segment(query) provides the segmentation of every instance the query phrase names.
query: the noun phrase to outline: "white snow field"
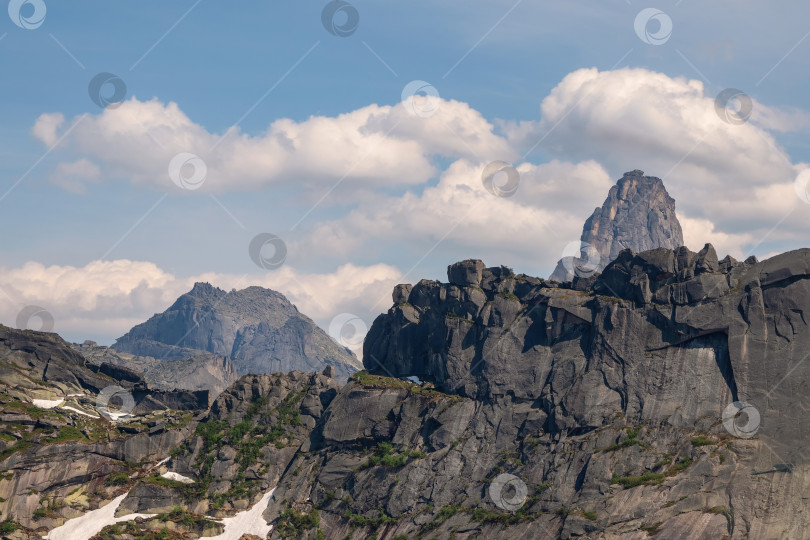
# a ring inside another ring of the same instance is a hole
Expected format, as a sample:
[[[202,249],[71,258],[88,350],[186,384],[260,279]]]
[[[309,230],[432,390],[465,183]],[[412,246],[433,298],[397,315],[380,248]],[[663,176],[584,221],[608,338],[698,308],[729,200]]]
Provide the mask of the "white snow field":
[[[275,486],[267,493],[251,508],[237,514],[233,517],[229,518],[225,518],[221,521],[225,526],[224,532],[217,536],[206,538],[206,540],[237,540],[244,534],[251,534],[265,539],[272,529],[272,525],[267,524],[262,515],[267,506],[275,490]]]
[[[32,402],[34,406],[44,409],[51,409],[56,407],[64,403],[64,399],[55,400],[33,399]]]
[[[99,532],[105,527],[117,523],[134,520],[139,517],[153,517],[155,514],[130,514],[126,516],[115,518],[114,513],[127,494],[123,494],[104,506],[73,519],[69,520],[61,526],[51,530],[44,540],[87,540]]]
[[[156,514],[131,514],[117,518],[113,515],[128,493],[118,497],[103,507],[89,512],[79,517],[70,520],[61,526],[49,532],[43,540],[87,540],[102,530],[106,526],[133,520],[139,517],[149,518]],[[244,534],[253,534],[265,539],[272,529],[271,525],[267,524],[262,515],[267,506],[276,488],[272,488],[251,508],[221,521],[225,528],[223,533],[214,537],[206,537],[206,540],[237,540]]]

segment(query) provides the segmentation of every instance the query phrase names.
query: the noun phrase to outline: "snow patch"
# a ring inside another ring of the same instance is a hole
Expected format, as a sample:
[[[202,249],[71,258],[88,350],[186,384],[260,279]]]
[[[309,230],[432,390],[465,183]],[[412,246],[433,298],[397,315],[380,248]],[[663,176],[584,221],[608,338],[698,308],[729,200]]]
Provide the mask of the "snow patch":
[[[407,376],[409,377],[405,377],[405,379],[416,384],[421,385],[423,384],[423,381],[418,378],[420,377],[414,376]]]
[[[70,406],[63,406],[60,408],[64,409],[92,418],[96,419],[101,418],[98,416],[92,415]]]
[[[33,399],[32,402],[34,406],[44,409],[51,409],[56,407],[64,403],[64,399],[55,400]]]
[[[139,517],[148,518],[154,517],[155,514],[132,514],[115,518],[115,512],[120,504],[129,493],[126,493],[116,498],[106,505],[96,510],[91,511],[79,517],[69,520],[59,527],[52,530],[43,538],[47,540],[86,540],[95,535],[107,526],[122,522],[131,521]]]
[[[175,472],[167,472],[160,475],[163,477],[172,480],[180,482],[185,484],[189,484],[194,483],[194,480],[190,478]]]
[[[221,522],[225,527],[224,532],[217,536],[205,538],[207,540],[237,540],[244,534],[250,534],[258,536],[265,539],[272,529],[272,525],[267,524],[262,515],[268,504],[275,490],[275,486],[267,493],[251,508],[237,514],[233,517],[229,518],[224,518]]]

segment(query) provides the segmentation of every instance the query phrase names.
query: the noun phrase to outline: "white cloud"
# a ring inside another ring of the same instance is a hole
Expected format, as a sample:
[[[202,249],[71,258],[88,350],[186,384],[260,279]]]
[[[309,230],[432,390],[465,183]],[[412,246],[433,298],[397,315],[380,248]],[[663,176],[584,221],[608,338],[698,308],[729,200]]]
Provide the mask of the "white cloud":
[[[512,197],[497,197],[485,189],[482,182],[483,164],[475,164],[465,160],[457,160],[443,173],[437,185],[424,189],[421,195],[410,193],[397,197],[380,196],[339,219],[317,224],[295,248],[298,253],[336,254],[352,256],[374,241],[411,246],[414,264],[428,248],[442,242],[438,252],[443,252],[447,246],[461,247],[469,257],[480,258],[491,264],[514,264],[524,268],[550,272],[568,242],[579,238],[583,222],[596,206],[600,206],[613,182],[599,164],[589,161],[576,164],[554,161],[543,165],[522,164],[518,166],[521,178],[517,192]]]
[[[59,163],[50,178],[53,183],[62,187],[68,191],[76,193],[83,193],[86,189],[86,183],[90,182],[95,183],[101,178],[101,169],[94,163],[85,158],[82,158],[74,162],[63,162]]]
[[[708,219],[696,219],[680,216],[678,217],[682,227],[685,245],[691,250],[696,252],[703,248],[706,243],[710,243],[715,247],[719,257],[723,258],[727,253],[738,260],[747,258],[745,247],[755,241],[754,236],[749,233],[728,234],[715,230],[715,225]]]
[[[64,116],[60,113],[54,113],[50,114],[46,113],[41,115],[36,121],[30,132],[33,136],[43,142],[46,146],[51,147],[58,141],[57,131],[64,123]]]
[[[644,69],[622,69],[604,72],[593,69],[580,69],[566,76],[541,103],[542,117],[541,121],[507,124],[504,128],[513,143],[527,149],[545,136],[538,149],[564,159],[593,159],[602,164],[615,176],[636,168],[663,179],[668,190],[677,201],[678,214],[693,225],[700,223],[704,234],[713,236],[719,244],[718,249],[739,252],[744,244],[754,244],[765,238],[771,228],[801,203],[791,192],[796,171],[789,157],[768,131],[798,129],[806,123],[806,115],[796,115],[754,102],[754,113],[750,122],[737,125],[722,120],[715,109],[715,96],[707,95],[701,81],[676,78]],[[810,215],[796,212],[780,225],[783,239],[810,225]],[[696,227],[691,241],[697,243],[700,227]]]
[[[109,343],[155,313],[164,311],[177,297],[191,289],[195,281],[206,281],[226,290],[256,285],[274,289],[284,294],[303,313],[311,317],[326,331],[332,318],[342,313],[353,313],[369,327],[377,314],[390,306],[386,303],[377,308],[373,305],[383,293],[389,294],[402,275],[396,268],[384,264],[362,267],[347,263],[330,273],[303,273],[287,267],[259,276],[208,273],[184,278],[173,275],[148,262],[124,260],[90,262],[83,267],[47,266],[31,261],[18,268],[0,268],[0,289],[8,301],[0,303],[0,322],[15,327],[17,315],[26,305],[38,305],[52,314],[55,321],[54,331],[73,340],[93,339]]]
[[[215,191],[255,189],[274,184],[297,185],[331,185],[345,176],[348,183],[382,186],[419,184],[435,176],[434,157],[497,159],[511,159],[516,155],[504,138],[494,134],[492,125],[477,111],[458,101],[442,100],[436,113],[428,118],[414,116],[401,104],[390,106],[371,105],[334,117],[313,116],[301,122],[285,119],[275,120],[262,135],[250,136],[233,127],[223,134],[211,133],[188,117],[176,103],[165,104],[155,99],[143,102],[134,97],[115,107],[83,119],[65,136],[64,145],[81,155],[104,165],[106,176],[118,177],[164,189],[174,187],[168,175],[168,164],[177,153],[188,152],[197,155],[206,163],[208,174],[201,189]],[[47,146],[57,141],[65,118],[60,114],[42,114],[31,132]]]

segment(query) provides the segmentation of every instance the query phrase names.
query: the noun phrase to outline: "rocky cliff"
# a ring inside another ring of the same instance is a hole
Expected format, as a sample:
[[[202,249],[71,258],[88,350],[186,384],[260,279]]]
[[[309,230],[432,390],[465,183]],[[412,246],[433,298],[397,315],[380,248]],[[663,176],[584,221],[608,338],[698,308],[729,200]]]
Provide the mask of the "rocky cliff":
[[[550,279],[560,282],[571,281],[575,275],[585,277],[601,271],[626,248],[638,253],[658,248],[676,249],[684,244],[681,227],[675,212],[675,201],[667,192],[661,179],[644,175],[643,171],[635,170],[627,173],[611,188],[602,208],[596,208],[583,227],[580,253],[571,255],[559,261]]]
[[[394,307],[375,321],[364,344],[364,365],[383,382],[384,390],[349,388],[335,400],[343,406],[326,412],[324,455],[337,451],[338,445],[390,442],[398,448],[422,448],[428,456],[374,479],[347,477],[341,486],[357,503],[351,511],[372,518],[374,501],[384,501],[384,515],[394,518],[396,531],[453,530],[488,538],[644,538],[655,532],[657,538],[803,538],[810,518],[799,510],[808,490],[806,448],[809,436],[804,424],[810,364],[805,364],[810,338],[805,311],[810,302],[810,250],[793,251],[764,261],[719,259],[710,244],[701,251],[658,249],[638,254],[624,250],[598,277],[575,279],[570,288],[469,260],[450,267],[448,284],[426,281],[394,289]],[[443,393],[430,404],[412,405],[396,378],[413,375],[430,382]],[[520,489],[520,510],[504,513],[491,488],[502,472]],[[343,429],[332,430],[336,417],[342,418]],[[341,415],[352,403],[360,409]],[[334,489],[334,482],[318,489]]]
[[[719,259],[711,244],[696,253],[683,248],[620,253],[600,274],[560,284],[467,260],[448,267],[448,283],[426,281],[394,288],[392,308],[376,319],[364,343],[365,368],[341,387],[330,372],[244,376],[218,397],[208,412],[188,419],[153,427],[130,426],[143,443],[129,443],[119,427],[122,439],[58,442],[49,430],[35,449],[16,449],[0,466],[15,471],[0,478],[0,491],[24,480],[37,491],[15,489],[15,506],[3,506],[3,512],[41,510],[27,522],[33,528],[50,528],[79,506],[53,502],[72,495],[62,483],[70,460],[90,460],[76,472],[91,490],[106,484],[109,470],[125,470],[128,492],[117,513],[160,512],[160,517],[107,528],[97,538],[196,538],[220,530],[210,520],[247,509],[275,486],[262,516],[273,526],[270,538],[319,538],[594,539],[795,539],[810,537],[806,501],[810,468],[805,451],[810,438],[804,416],[808,403],[810,333],[804,307],[810,304],[810,250],[796,250],[764,261]],[[171,452],[169,462],[152,470],[109,459],[156,459]],[[34,344],[26,354],[45,359],[49,344]],[[184,482],[159,476],[167,470],[187,478]]]
[[[70,519],[105,504],[147,471],[151,464],[167,455],[193,432],[194,415],[208,408],[208,392],[156,391],[149,388],[137,373],[111,364],[91,365],[57,335],[31,331],[20,331],[0,326],[0,514],[4,520],[3,533],[13,532],[20,538],[37,536]],[[111,411],[130,412],[129,416],[112,422]]]
[[[183,295],[163,313],[157,314],[144,323],[136,326],[116,341],[112,348],[118,351],[161,360],[179,360],[206,353],[229,357],[237,375],[295,371],[322,371],[328,364],[334,367],[337,379],[344,380],[361,366],[354,354],[338,344],[278,292],[258,287],[251,287],[238,291],[227,292],[206,283],[197,283],[190,292]]]

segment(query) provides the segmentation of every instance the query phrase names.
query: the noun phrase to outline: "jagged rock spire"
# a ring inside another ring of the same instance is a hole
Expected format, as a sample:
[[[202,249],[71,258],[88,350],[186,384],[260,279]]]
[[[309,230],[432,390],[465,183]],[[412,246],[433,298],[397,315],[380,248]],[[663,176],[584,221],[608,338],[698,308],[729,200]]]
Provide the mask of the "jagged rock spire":
[[[588,245],[593,252],[599,255],[598,267],[590,270],[600,272],[625,248],[637,253],[659,248],[673,249],[683,245],[683,233],[675,212],[675,200],[669,195],[660,178],[647,176],[640,169],[626,173],[610,190],[607,198],[601,208],[596,208],[584,225],[580,242]],[[574,265],[559,261],[550,279],[561,282],[572,280]]]

